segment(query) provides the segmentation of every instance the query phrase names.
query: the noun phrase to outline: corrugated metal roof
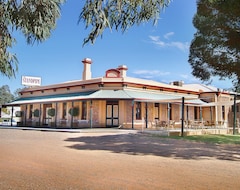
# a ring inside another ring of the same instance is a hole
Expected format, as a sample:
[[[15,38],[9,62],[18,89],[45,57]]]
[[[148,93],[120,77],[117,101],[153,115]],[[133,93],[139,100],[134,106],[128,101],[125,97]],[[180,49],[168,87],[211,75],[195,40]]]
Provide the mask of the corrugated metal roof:
[[[185,84],[182,86],[186,89],[199,91],[208,92],[217,92],[219,89],[217,87],[204,85],[205,84]]]
[[[88,98],[91,94],[95,93],[97,91],[89,91],[85,92],[71,93],[62,94],[58,94],[50,95],[40,96],[26,97],[20,98],[6,105],[18,105],[22,104],[39,103],[55,102],[64,101],[68,101],[73,100],[84,99]]]
[[[194,99],[198,98],[194,95],[190,95],[170,94],[159,93],[155,92],[149,91],[131,90],[127,89],[125,90],[100,90],[90,95],[90,98],[95,99],[131,99],[137,101],[143,101],[148,102],[146,101],[165,102],[170,102],[178,100],[181,100],[183,96],[187,99]]]
[[[188,98],[191,96],[187,95],[183,95],[177,94],[179,95],[159,93],[147,91],[141,91],[125,90],[126,93],[131,97],[136,100],[141,101],[149,101],[164,102],[168,102],[176,100],[180,100],[183,96],[187,96]]]
[[[128,95],[125,91],[126,90],[100,90],[96,92],[89,96],[91,97],[88,98],[95,99],[132,99],[132,97]]]
[[[220,102],[214,102],[208,103],[204,105],[202,105],[203,107],[218,106],[229,106],[234,105],[234,101],[224,101]],[[236,104],[240,103],[240,100],[236,100]]]
[[[210,103],[207,103],[203,101],[200,99],[189,99],[191,100],[186,100],[184,101],[184,105],[193,106],[197,106],[195,105],[202,106],[206,106]],[[178,104],[182,104],[182,101],[178,101],[176,102],[172,102]]]
[[[186,100],[194,99],[198,99],[196,95],[176,94],[166,94],[149,91],[131,90],[127,89],[125,90],[100,90],[96,91],[80,92],[76,93],[60,94],[52,95],[40,96],[21,98],[13,102],[8,104],[9,105],[31,104],[34,103],[42,103],[66,101],[71,101],[80,100],[87,99],[85,100],[96,99],[125,99],[138,101],[147,102],[181,102],[182,97],[185,97]]]

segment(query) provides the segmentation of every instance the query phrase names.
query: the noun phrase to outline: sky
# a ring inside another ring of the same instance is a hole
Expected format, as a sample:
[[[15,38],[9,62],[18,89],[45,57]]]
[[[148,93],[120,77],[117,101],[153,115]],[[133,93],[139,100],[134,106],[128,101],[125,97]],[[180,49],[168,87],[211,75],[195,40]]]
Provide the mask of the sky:
[[[192,23],[193,16],[196,12],[196,0],[173,0],[168,7],[164,9],[160,15],[160,19],[155,27],[152,22],[142,24],[128,29],[125,33],[107,30],[104,32],[103,36],[98,38],[93,45],[89,44],[83,46],[83,40],[87,35],[87,31],[83,23],[78,23],[78,19],[82,6],[81,0],[68,0],[62,7],[61,16],[57,22],[57,27],[52,32],[51,37],[42,43],[36,43],[32,45],[27,45],[26,40],[20,32],[13,33],[18,43],[9,51],[16,54],[19,62],[18,71],[15,78],[10,79],[0,74],[0,86],[4,85],[8,85],[12,93],[19,88],[23,88],[21,81],[21,76],[28,76],[41,77],[42,81],[42,85],[49,85],[74,80],[81,80],[83,68],[82,60],[87,57],[92,59],[92,78],[105,76],[105,70],[116,68],[120,65],[125,65],[128,67],[127,76],[146,79],[153,80],[165,83],[181,80],[186,84],[197,83],[202,82],[191,75],[191,67],[188,62],[189,50],[190,45],[196,31]],[[219,88],[226,89],[232,87],[230,81],[223,81],[215,78],[211,85]]]

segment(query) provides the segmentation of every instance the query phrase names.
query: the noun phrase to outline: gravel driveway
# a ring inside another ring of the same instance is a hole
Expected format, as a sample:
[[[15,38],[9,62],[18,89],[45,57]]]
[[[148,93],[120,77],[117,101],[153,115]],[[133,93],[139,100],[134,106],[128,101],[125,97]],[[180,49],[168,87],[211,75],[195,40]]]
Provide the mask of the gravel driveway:
[[[59,189],[108,190],[108,189],[115,190],[145,189],[149,190],[154,189],[164,189],[168,190],[177,189],[218,189],[223,189],[240,190],[240,146],[232,145],[217,145],[198,143],[187,141],[153,137],[152,135],[140,133],[130,133],[118,131],[90,132],[85,133],[55,132],[9,129],[0,129],[0,189],[29,189],[34,190]]]

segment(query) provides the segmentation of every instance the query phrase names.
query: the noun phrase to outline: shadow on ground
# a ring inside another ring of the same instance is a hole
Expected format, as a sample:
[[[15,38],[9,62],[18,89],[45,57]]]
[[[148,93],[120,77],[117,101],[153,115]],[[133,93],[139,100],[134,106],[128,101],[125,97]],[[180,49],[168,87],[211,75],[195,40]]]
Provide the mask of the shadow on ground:
[[[166,138],[156,137],[146,134],[139,133],[137,134],[128,134],[97,136],[79,137],[67,139],[64,141],[73,142],[73,145],[67,147],[74,149],[81,150],[103,150],[110,151],[116,153],[122,153],[132,155],[152,155],[164,157],[170,157],[178,159],[208,159],[213,158],[221,160],[240,161],[240,147],[235,145],[218,145],[214,144],[202,143],[192,141],[171,139]]]

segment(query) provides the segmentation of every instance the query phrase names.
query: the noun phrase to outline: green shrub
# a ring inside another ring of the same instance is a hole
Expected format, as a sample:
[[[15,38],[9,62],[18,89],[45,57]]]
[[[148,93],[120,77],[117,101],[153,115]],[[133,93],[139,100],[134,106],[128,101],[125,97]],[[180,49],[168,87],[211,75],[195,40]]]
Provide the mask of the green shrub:
[[[40,110],[39,109],[35,109],[33,113],[34,117],[39,117],[40,115]]]
[[[55,115],[55,109],[54,108],[50,108],[49,110],[48,108],[48,115],[52,117],[56,116]]]
[[[73,116],[78,116],[79,114],[79,108],[75,107],[69,109],[69,114]]]

